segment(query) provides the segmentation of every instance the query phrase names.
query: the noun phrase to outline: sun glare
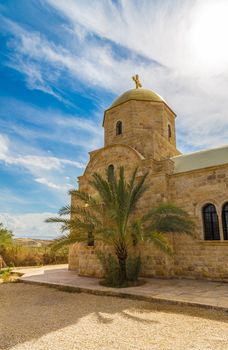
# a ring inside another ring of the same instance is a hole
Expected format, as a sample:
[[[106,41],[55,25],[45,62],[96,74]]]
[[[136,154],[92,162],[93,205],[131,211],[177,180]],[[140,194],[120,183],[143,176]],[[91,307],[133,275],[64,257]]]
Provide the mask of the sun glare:
[[[227,39],[228,35],[228,0],[210,0],[202,2],[200,6],[197,9],[193,21],[190,38],[192,54],[196,61],[206,69],[212,69],[216,71],[228,65],[228,43]]]

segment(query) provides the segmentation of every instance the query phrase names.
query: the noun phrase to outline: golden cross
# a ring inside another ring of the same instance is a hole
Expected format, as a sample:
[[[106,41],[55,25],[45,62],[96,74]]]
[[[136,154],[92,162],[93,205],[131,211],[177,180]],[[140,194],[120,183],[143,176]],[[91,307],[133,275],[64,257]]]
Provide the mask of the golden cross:
[[[136,85],[136,89],[143,87],[142,86],[139,79],[139,75],[137,73],[136,75],[132,77],[132,78]]]

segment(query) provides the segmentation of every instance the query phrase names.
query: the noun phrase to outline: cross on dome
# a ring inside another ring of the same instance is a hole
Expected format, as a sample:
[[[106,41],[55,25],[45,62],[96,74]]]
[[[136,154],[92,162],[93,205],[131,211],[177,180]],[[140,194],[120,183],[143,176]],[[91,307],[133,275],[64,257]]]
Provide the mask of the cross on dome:
[[[136,75],[132,77],[132,78],[136,85],[136,89],[141,88],[142,88],[142,87],[141,83],[139,79],[139,75],[137,73]]]

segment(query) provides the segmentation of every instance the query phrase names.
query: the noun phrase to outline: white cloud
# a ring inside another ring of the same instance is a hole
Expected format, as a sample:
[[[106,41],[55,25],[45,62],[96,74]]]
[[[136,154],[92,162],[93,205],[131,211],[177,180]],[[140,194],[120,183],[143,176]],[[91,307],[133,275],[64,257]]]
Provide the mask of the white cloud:
[[[45,178],[35,178],[35,181],[38,183],[43,184],[53,189],[57,189],[66,190],[72,187],[70,184],[66,184],[65,186],[58,185],[50,181]]]
[[[82,169],[86,166],[83,163],[67,159],[47,156],[27,155],[23,155],[23,156],[19,154],[13,155],[9,151],[9,141],[8,137],[4,135],[0,135],[0,160],[4,161],[6,164],[13,165],[18,165],[24,167],[32,173],[36,173],[36,169],[45,170],[60,170],[65,164],[69,164],[77,168]]]
[[[190,75],[195,69],[197,72],[201,69],[197,63],[197,57],[192,47],[192,40],[199,40],[193,35],[202,35],[201,44],[205,47],[206,38],[211,40],[210,50],[212,57],[213,46],[221,48],[221,38],[216,37],[217,29],[205,20],[213,19],[220,31],[224,32],[223,37],[226,36],[226,31],[228,27],[226,19],[228,8],[226,0],[218,0],[216,6],[213,0],[208,0],[206,4],[204,0],[191,1],[168,1],[160,2],[144,0],[140,1],[122,1],[118,4],[111,1],[101,0],[79,2],[72,0],[68,0],[67,3],[63,0],[47,0],[48,3],[63,14],[69,19],[77,34],[79,24],[89,33],[94,33],[103,38],[108,39],[116,43],[135,51],[144,56],[156,60],[167,67],[174,68],[186,75]],[[213,17],[213,9],[218,17],[217,22]],[[199,22],[204,20],[207,28],[204,28]],[[208,38],[206,32],[211,26],[210,37]],[[225,56],[227,64],[228,56]]]
[[[213,35],[209,46],[208,43],[207,30],[198,24],[202,22],[208,25],[203,16],[210,9],[219,9],[220,17],[222,8],[225,15],[228,8],[223,0],[205,2],[201,0],[193,1],[172,1],[160,2],[143,0],[139,2],[135,1],[123,1],[116,3],[112,1],[79,1],[47,0],[48,4],[63,15],[69,22],[68,26],[64,25],[63,29],[69,36],[67,41],[57,45],[50,41],[39,33],[26,30],[11,22],[7,22],[9,30],[15,35],[11,43],[15,51],[15,57],[19,57],[15,64],[27,77],[28,83],[34,79],[35,83],[54,90],[60,76],[69,74],[72,89],[78,90],[77,81],[81,81],[90,86],[104,88],[115,93],[119,93],[133,86],[130,80],[133,73],[139,73],[142,78],[143,86],[153,89],[163,96],[180,117],[177,121],[177,125],[181,132],[178,134],[185,134],[188,138],[179,138],[182,149],[187,146],[194,147],[195,138],[200,138],[197,143],[198,147],[214,147],[227,139],[224,130],[228,128],[228,101],[227,97],[228,83],[228,57],[226,45],[221,45],[215,54],[221,39]],[[225,29],[222,38],[226,35],[227,23],[222,15],[221,19],[223,24],[219,25],[219,16],[213,26],[214,30]],[[194,45],[194,40],[198,40],[196,33],[199,33],[198,50]],[[129,49],[122,57],[118,52],[123,49]],[[21,66],[20,58],[27,63],[25,67]],[[220,125],[220,130],[216,130],[213,125]],[[220,64],[215,65],[215,58]],[[96,36],[102,39],[97,41]],[[27,71],[31,72],[28,77]]]
[[[22,237],[20,238],[26,237],[46,239],[51,239],[55,238],[60,235],[61,231],[60,230],[60,225],[51,223],[45,223],[45,220],[50,217],[57,216],[53,213],[49,212],[45,212],[41,213],[16,214],[6,213],[0,213],[0,220],[8,229],[12,230],[15,237]]]
[[[71,145],[75,147],[82,147],[83,151],[87,152],[102,146],[103,136],[103,131],[101,127],[102,121],[102,114],[96,112],[93,116],[93,120],[77,115],[64,114],[58,110],[52,109],[45,109],[37,107],[9,98],[0,98],[1,110],[0,127],[8,133],[16,135],[29,142],[29,149],[31,149],[31,142],[36,140],[53,141],[59,140],[60,144]],[[34,125],[34,128],[29,128],[15,121],[13,123],[6,120],[8,115],[14,116],[16,120],[20,120],[22,118],[26,123]],[[87,141],[89,139],[89,144]]]
[[[68,19],[77,34],[78,26],[82,26],[88,35],[92,33],[139,54],[149,59],[157,61],[162,66],[155,66],[151,63],[136,60],[129,54],[127,59],[120,59],[113,56],[107,45],[106,50],[98,45],[96,50],[91,44],[88,49],[96,58],[99,51],[101,56],[99,69],[94,68],[99,74],[99,79],[96,73],[90,71],[91,76],[102,86],[117,92],[126,89],[132,73],[138,72],[142,77],[143,85],[153,88],[164,97],[180,117],[177,125],[186,136],[185,138],[179,138],[182,149],[186,146],[211,147],[227,142],[228,116],[228,101],[227,97],[228,83],[228,50],[224,44],[228,27],[227,17],[228,13],[228,5],[225,0],[211,1],[173,1],[162,2],[142,1],[122,1],[118,4],[111,1],[92,1],[86,0],[82,2],[46,0],[46,1]],[[88,57],[84,55],[84,60],[88,64]],[[92,60],[89,61],[92,66]],[[216,13],[216,17],[212,13]]]
[[[84,169],[84,164],[80,162],[74,161],[67,159],[47,156],[29,155],[21,155],[12,151],[10,147],[10,142],[7,136],[0,134],[0,161],[2,161],[7,165],[15,166],[19,166],[25,169],[31,173],[35,177],[34,181],[49,187],[50,188],[55,190],[66,191],[69,187],[73,186],[65,183],[65,179],[62,173],[64,170],[65,166],[70,166],[76,169]],[[58,178],[60,182],[57,184],[52,181],[52,178]],[[43,176],[45,173],[46,177]]]
[[[1,135],[0,133],[0,159],[4,159],[5,158],[8,151],[9,143],[8,137],[4,135]]]
[[[85,165],[79,162],[60,158],[54,157],[45,156],[27,155],[21,156],[19,155],[15,156],[5,155],[5,157],[1,159],[4,160],[6,164],[15,165],[19,165],[24,167],[33,173],[34,172],[38,169],[43,170],[59,170],[65,164],[69,164],[75,166],[76,168],[83,169]]]

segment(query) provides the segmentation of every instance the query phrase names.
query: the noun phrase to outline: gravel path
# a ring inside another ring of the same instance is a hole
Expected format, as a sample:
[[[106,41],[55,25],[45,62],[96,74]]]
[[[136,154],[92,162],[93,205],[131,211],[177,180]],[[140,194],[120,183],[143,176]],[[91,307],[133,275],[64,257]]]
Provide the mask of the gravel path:
[[[228,350],[228,316],[222,313],[186,307],[165,306],[130,300],[107,297],[103,297],[86,294],[68,293],[45,287],[16,283],[0,285],[0,349],[23,350],[88,350],[114,350],[118,349],[125,350],[154,350]]]

